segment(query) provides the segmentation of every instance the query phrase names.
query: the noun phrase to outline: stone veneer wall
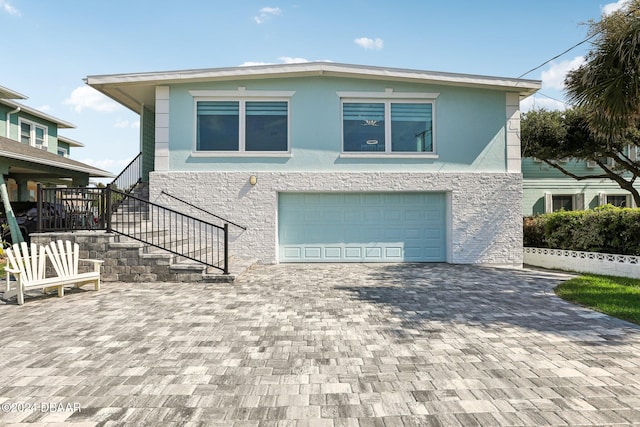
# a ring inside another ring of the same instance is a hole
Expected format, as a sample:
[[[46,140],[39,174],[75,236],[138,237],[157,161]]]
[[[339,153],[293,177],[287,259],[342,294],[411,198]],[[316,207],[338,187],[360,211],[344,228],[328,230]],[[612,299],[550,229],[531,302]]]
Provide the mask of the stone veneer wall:
[[[521,213],[522,193],[522,179],[520,173],[414,173],[364,172],[334,173],[312,172],[156,172],[150,174],[150,201],[165,205],[215,223],[220,222],[162,194],[163,190],[246,227],[246,232],[231,226],[230,250],[236,254],[253,258],[265,263],[277,263],[277,209],[279,192],[446,192],[448,196],[447,218],[448,262],[466,264],[471,263],[506,266],[521,266],[523,258]],[[253,186],[248,182],[251,175],[257,176],[257,184]]]
[[[107,282],[121,281],[126,282],[149,282],[153,281],[172,282],[198,282],[203,280],[202,272],[172,270],[170,266],[172,256],[165,254],[142,255],[142,243],[120,243],[116,234],[99,231],[77,231],[75,232],[56,232],[31,234],[31,242],[40,245],[46,245],[55,240],[69,240],[73,243],[78,243],[80,248],[80,258],[98,259],[104,261],[101,267],[101,280]]]

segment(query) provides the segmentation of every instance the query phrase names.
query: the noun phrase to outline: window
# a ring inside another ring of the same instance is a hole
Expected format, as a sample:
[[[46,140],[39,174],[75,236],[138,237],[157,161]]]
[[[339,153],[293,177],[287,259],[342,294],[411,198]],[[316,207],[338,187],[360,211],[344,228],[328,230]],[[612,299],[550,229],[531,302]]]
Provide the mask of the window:
[[[368,102],[344,101],[342,105],[343,125],[343,152],[430,153],[434,153],[433,134],[433,102],[410,102],[400,101]]]
[[[66,147],[64,147],[58,146],[57,151],[57,153],[59,156],[68,157],[69,153],[69,149]]]
[[[569,195],[552,195],[552,212],[556,212],[562,210],[569,211],[573,210],[573,196]]]
[[[627,207],[627,196],[625,195],[606,195],[606,203],[618,207]]]
[[[237,99],[239,100],[196,100],[197,121],[196,126],[196,151],[255,152],[286,152],[289,148],[288,136],[289,132],[289,100],[270,100],[258,101]]]
[[[28,121],[20,120],[19,124],[20,130],[20,142],[36,147],[36,148],[47,149],[47,128]]]
[[[544,193],[544,212],[546,213],[555,212],[563,210],[567,211],[576,210],[584,210],[585,206],[585,193],[567,194],[559,194]]]

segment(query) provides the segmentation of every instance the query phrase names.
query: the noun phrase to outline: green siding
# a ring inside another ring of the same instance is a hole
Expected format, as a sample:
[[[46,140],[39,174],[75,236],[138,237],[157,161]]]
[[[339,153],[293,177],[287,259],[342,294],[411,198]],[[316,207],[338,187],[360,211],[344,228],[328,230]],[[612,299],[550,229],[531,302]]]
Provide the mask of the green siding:
[[[144,182],[149,182],[149,173],[154,170],[155,148],[155,114],[149,109],[145,107],[141,115],[142,128],[141,129],[141,152],[143,153],[142,162],[142,178]]]
[[[19,131],[18,124],[20,119],[22,119],[47,127],[47,135],[48,151],[57,154],[58,141],[57,134],[57,124],[32,115],[24,112],[24,110],[10,115],[9,132],[9,138],[18,141],[19,139]],[[5,137],[7,136],[6,131],[6,114],[15,109],[0,103],[0,135]]]
[[[607,179],[590,179],[578,181],[549,166],[542,162],[537,162],[530,158],[524,158],[522,162],[523,184],[523,215],[542,214],[545,209],[545,192],[554,195],[571,195],[583,193],[585,208],[592,209],[600,205],[600,192],[609,195],[626,195],[631,194],[620,188],[614,181]],[[599,167],[588,168],[586,162],[573,160],[561,163],[567,170],[579,176],[599,174],[603,173]]]

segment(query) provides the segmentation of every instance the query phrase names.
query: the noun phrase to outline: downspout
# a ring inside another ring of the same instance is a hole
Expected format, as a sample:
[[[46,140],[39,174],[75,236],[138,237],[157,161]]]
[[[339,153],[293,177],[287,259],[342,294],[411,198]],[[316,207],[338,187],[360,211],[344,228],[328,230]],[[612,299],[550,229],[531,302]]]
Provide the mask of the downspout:
[[[17,113],[21,111],[21,107],[17,107],[17,108],[13,110],[6,113],[6,138],[10,139],[10,115]]]

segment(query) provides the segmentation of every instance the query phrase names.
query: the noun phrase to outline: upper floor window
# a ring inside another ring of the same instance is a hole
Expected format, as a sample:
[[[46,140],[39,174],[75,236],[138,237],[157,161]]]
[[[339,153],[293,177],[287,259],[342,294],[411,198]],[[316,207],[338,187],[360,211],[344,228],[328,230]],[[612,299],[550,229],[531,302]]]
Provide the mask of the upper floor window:
[[[196,97],[196,152],[287,152],[289,148],[289,98],[273,96],[280,94],[291,96],[293,92],[268,92],[240,90],[236,91],[191,91]],[[200,97],[196,95],[209,95]]]
[[[66,147],[58,146],[57,150],[57,154],[60,156],[67,157],[69,156],[69,149]]]
[[[19,123],[20,131],[20,142],[36,147],[36,148],[47,149],[47,128],[43,126],[27,121],[21,119]]]
[[[429,103],[398,103],[394,102],[374,103],[343,102],[343,151],[348,152],[392,152],[433,153],[433,128],[432,111],[433,105]]]
[[[434,127],[434,109],[435,99],[439,94],[425,93],[399,93],[388,89],[384,92],[344,92],[338,93],[342,100],[342,125],[343,153],[435,154]]]

